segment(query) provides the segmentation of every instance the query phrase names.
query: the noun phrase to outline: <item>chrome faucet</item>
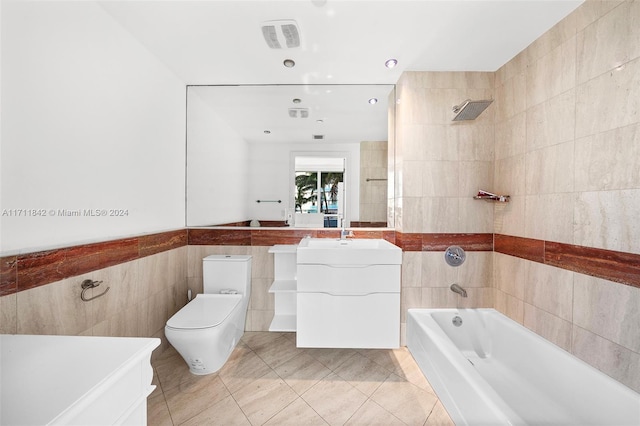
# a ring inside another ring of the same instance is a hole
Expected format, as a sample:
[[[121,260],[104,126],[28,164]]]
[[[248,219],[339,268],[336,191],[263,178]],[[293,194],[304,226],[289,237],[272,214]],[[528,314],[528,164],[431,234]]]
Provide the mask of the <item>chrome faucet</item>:
[[[341,230],[340,239],[343,240],[344,240],[349,237],[353,237],[354,233],[350,230],[348,230],[344,228]]]
[[[354,235],[352,231],[346,229],[346,221],[343,215],[340,217],[341,225],[341,229],[340,240],[344,240],[348,237],[353,237]]]
[[[462,288],[459,284],[455,283],[450,286],[450,288],[451,290],[456,293],[460,295],[465,298],[467,297],[467,293],[465,289]]]

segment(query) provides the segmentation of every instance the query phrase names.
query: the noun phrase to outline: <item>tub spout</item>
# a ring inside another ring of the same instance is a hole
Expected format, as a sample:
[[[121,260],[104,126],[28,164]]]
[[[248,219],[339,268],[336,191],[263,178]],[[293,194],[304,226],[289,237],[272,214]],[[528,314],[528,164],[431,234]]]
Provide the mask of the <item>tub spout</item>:
[[[467,293],[466,290],[456,283],[455,283],[450,286],[450,288],[451,290],[456,293],[461,295],[461,296],[466,298],[467,297]]]

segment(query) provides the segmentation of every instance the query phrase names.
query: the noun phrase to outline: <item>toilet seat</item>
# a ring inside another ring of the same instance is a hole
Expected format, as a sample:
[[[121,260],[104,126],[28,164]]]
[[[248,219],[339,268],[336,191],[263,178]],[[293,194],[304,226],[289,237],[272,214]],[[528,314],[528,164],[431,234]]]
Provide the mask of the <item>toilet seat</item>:
[[[194,299],[170,318],[167,322],[166,326],[175,329],[202,329],[216,327],[226,319],[240,302],[242,298],[242,294],[198,294]]]

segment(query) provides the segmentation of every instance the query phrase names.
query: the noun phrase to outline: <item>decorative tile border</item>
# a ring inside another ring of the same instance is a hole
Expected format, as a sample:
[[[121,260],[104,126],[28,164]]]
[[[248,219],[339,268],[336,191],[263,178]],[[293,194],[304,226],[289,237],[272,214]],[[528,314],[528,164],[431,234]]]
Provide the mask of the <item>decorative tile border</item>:
[[[541,263],[544,263],[544,249],[545,241],[519,237],[497,234],[494,235],[494,251],[505,254]]]
[[[17,292],[17,267],[18,265],[17,260],[17,256],[9,256],[0,258],[0,296],[12,294]]]
[[[640,288],[640,255],[629,253],[551,242],[545,242],[545,263],[554,266],[628,285]]]
[[[454,245],[459,246],[468,251],[493,251],[493,234],[489,233],[467,233],[463,234],[451,233],[402,233],[398,232],[396,235],[397,245],[401,247],[404,251],[443,251],[448,247]]]
[[[277,244],[296,244],[303,238],[307,236],[315,238],[340,238],[340,229],[306,229],[302,228],[280,229],[256,228],[243,229],[225,228],[199,229],[188,229],[188,245],[223,245],[246,246],[271,246]],[[363,230],[353,229],[352,231],[354,238],[383,238],[391,242],[395,242],[395,238],[396,232],[392,230]]]
[[[40,286],[74,276],[105,268],[187,245],[187,230],[177,230],[162,233],[69,247],[0,258],[0,270],[1,274],[0,291],[0,296],[11,294]]]
[[[188,245],[270,246],[277,244],[295,244],[301,239],[307,236],[322,238],[339,238],[341,230],[302,229],[232,228],[184,229],[110,241],[4,257],[0,258],[0,297],[60,280]],[[405,251],[442,251],[451,245],[457,245],[468,251],[493,251],[534,261],[640,288],[640,255],[498,234],[474,233],[404,233],[391,230],[364,230],[352,229],[354,238],[382,238],[399,246]]]
[[[245,229],[221,228],[215,229],[205,229],[199,228],[195,229],[187,229],[188,237],[187,245],[226,245],[249,246],[251,245],[251,229]]]
[[[574,245],[533,239],[496,234],[494,251],[558,267],[564,269],[640,288],[640,255],[636,254]]]

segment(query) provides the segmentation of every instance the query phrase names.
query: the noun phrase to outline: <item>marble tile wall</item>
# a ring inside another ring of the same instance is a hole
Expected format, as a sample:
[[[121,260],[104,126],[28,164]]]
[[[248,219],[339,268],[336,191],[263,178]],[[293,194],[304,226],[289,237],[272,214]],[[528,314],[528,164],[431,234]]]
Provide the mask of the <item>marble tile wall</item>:
[[[359,222],[380,223],[387,225],[387,177],[388,145],[386,141],[368,141],[360,143],[360,213]],[[378,180],[367,180],[367,178]]]
[[[510,203],[494,207],[494,225],[496,252],[494,256],[495,308],[637,391],[640,387],[640,333],[640,288],[636,264],[640,250],[640,173],[638,167],[640,138],[640,5],[638,1],[588,1],[495,73],[495,190],[512,196]]]
[[[0,333],[15,334],[42,334],[104,336],[157,337],[162,339],[162,346],[154,354],[162,352],[168,345],[164,336],[165,321],[187,303],[187,246],[182,246],[103,268],[98,269],[0,297]],[[87,297],[92,297],[104,291],[108,287],[109,291],[103,296],[87,302],[82,301],[80,297],[81,289],[80,284],[86,279],[102,281],[101,285],[87,292]]]
[[[493,207],[490,203],[472,199],[479,189],[493,191],[494,129],[494,117],[497,105],[491,105],[475,121],[453,122],[452,106],[470,99],[494,99],[494,73],[418,72],[405,72],[397,83],[396,128],[396,171],[398,203],[396,228],[399,232],[398,242],[403,248],[401,336],[405,335],[405,313],[408,308],[428,307],[433,308],[462,306],[469,307],[491,307],[493,303],[492,274],[492,257]],[[457,242],[467,250],[467,261],[461,267],[453,268],[444,261],[444,249]],[[448,289],[455,282],[467,289],[468,298],[462,299]]]

